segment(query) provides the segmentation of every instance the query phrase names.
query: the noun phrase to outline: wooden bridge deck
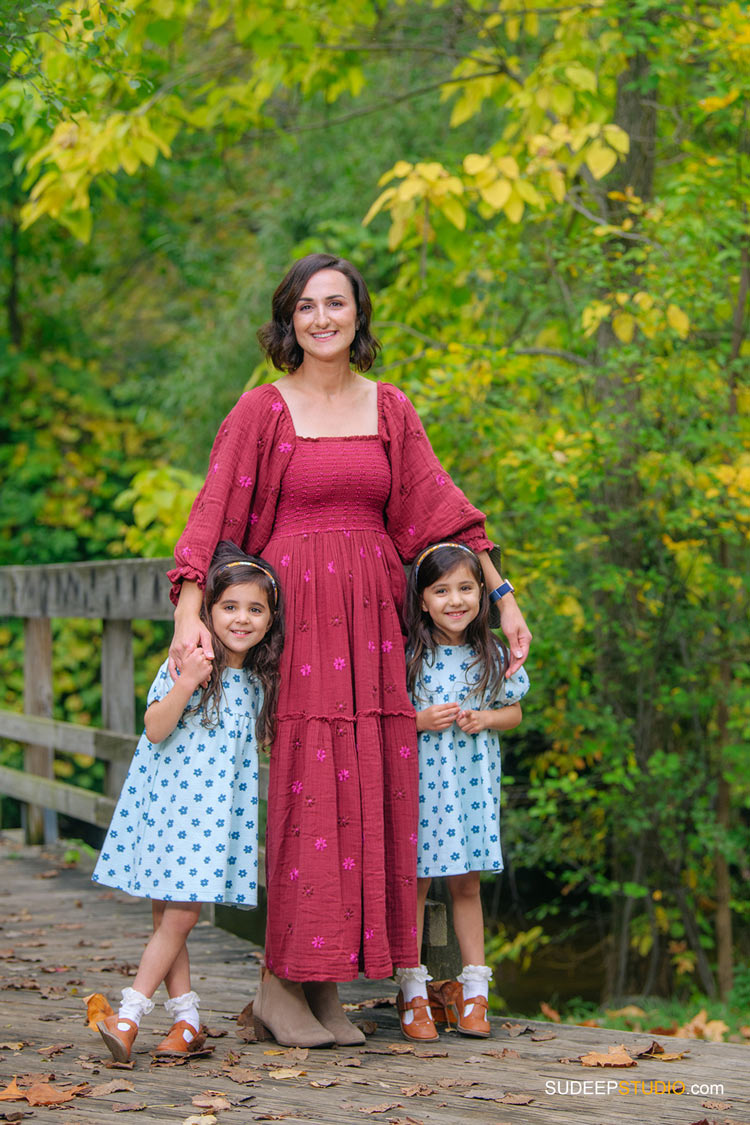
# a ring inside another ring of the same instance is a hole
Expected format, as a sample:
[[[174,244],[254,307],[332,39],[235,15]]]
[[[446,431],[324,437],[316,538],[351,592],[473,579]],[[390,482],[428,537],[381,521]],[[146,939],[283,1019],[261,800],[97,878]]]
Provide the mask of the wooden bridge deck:
[[[131,1119],[138,1125],[187,1121],[210,1125],[282,1120],[331,1125],[372,1121],[400,1125],[505,1125],[605,1125],[650,1120],[665,1125],[748,1125],[750,1119],[750,1047],[657,1037],[666,1051],[686,1054],[673,1062],[643,1059],[628,1069],[583,1068],[579,1056],[623,1043],[633,1056],[649,1047],[654,1036],[517,1020],[495,1020],[492,1040],[469,1040],[445,1034],[434,1048],[414,1049],[400,1037],[393,1006],[371,1007],[354,1016],[372,1021],[373,1030],[364,1048],[294,1052],[266,1043],[246,1043],[239,1036],[235,1017],[255,991],[260,950],[207,924],[199,924],[190,940],[195,986],[202,996],[202,1015],[211,1032],[212,1053],[178,1066],[154,1062],[149,1053],[167,1024],[161,1007],[148,1017],[138,1038],[133,1069],[111,1066],[98,1034],[86,1028],[84,996],[99,991],[115,1004],[129,967],[136,965],[149,929],[148,905],[90,884],[88,864],[67,870],[61,863],[62,850],[23,847],[12,833],[0,837],[0,1121],[49,1121],[59,1125],[119,1125]],[[16,1075],[20,1090],[29,1088],[28,1074],[46,1079],[53,1092],[77,1091],[70,1100],[55,1107],[2,1098],[1,1093]],[[345,999],[354,1002],[394,995],[392,982],[359,982],[345,986]],[[693,1083],[707,1087],[704,1094],[689,1092]],[[686,1093],[659,1093],[669,1085]]]

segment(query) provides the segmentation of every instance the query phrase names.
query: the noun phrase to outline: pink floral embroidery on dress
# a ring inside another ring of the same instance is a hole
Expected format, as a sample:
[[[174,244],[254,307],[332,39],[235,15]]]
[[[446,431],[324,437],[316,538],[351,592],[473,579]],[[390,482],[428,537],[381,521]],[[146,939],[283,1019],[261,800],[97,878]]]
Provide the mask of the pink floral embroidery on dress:
[[[346,870],[352,870],[355,866],[355,862],[353,857],[346,857],[342,863],[342,867]]]
[[[252,512],[250,517],[250,521],[251,525],[253,525],[257,524],[259,520],[259,516],[254,512]]]
[[[351,908],[346,908],[343,915],[345,920],[351,920],[354,915],[354,910]]]
[[[350,771],[345,768],[341,768],[338,772],[337,776],[339,781],[342,782],[348,779],[350,775]]]
[[[408,529],[408,533],[411,537],[415,535],[415,529],[414,525],[411,525]]]
[[[280,442],[278,447],[280,452],[284,453],[291,452],[292,448],[291,443],[284,441]]]
[[[336,573],[335,572],[335,566],[334,561],[329,561],[327,565],[328,572],[332,574]]]
[[[279,401],[275,401],[271,406],[272,411],[279,413],[283,409],[283,404]]]
[[[303,788],[303,784],[301,780],[296,780],[292,782],[291,787],[292,792],[297,794],[301,793]]]
[[[317,949],[322,948],[325,943],[324,937],[319,935],[312,938],[312,943],[313,947]]]
[[[333,664],[334,670],[344,670],[346,666],[346,660],[342,657],[334,658]]]
[[[362,545],[359,550],[359,554],[361,558],[365,558],[366,556],[365,548]]]
[[[192,554],[192,548],[188,547],[185,547],[182,552],[182,553],[186,558],[191,556]]]
[[[417,834],[415,833],[411,833],[409,837],[409,839],[410,843],[415,844],[417,843]]]
[[[244,475],[239,477],[239,485],[244,488],[251,487],[253,480],[253,478],[249,476]]]
[[[374,641],[370,640],[368,643],[368,651],[373,652],[377,651],[377,647]]]
[[[439,486],[443,486],[447,481],[447,477],[444,475],[439,473],[435,475],[436,482]]]
[[[218,472],[219,468],[219,463],[218,461],[213,464],[211,470],[214,474]]]
[[[326,757],[326,750],[323,748],[319,748],[316,752],[316,756],[318,761],[324,761]]]
[[[388,653],[392,651],[393,646],[393,642],[389,640],[384,640],[381,644],[381,651],[384,653]]]
[[[417,935],[417,929],[416,925],[413,925],[410,930],[411,936],[416,937]]]
[[[312,897],[314,893],[314,889],[312,885],[308,884],[304,884],[302,890],[303,897]]]
[[[321,851],[327,849],[327,842],[326,838],[322,837],[318,837],[315,841],[315,846],[316,850]]]
[[[402,745],[400,749],[400,756],[405,759],[409,758],[411,755],[411,748],[406,745]]]
[[[299,876],[299,868],[294,868],[290,870],[289,875],[291,881],[296,881]]]
[[[283,567],[288,567],[290,560],[290,555],[286,554],[281,558],[280,562]]]
[[[311,571],[310,569],[306,569],[303,574],[303,578],[306,583],[309,583],[311,578]]]
[[[358,963],[359,957],[358,952],[352,952],[350,955],[350,963],[354,964]]]
[[[364,929],[364,936],[365,940],[371,940],[374,935],[374,929],[370,927]]]
[[[312,668],[310,664],[305,664],[300,667],[300,674],[304,677],[310,676]]]

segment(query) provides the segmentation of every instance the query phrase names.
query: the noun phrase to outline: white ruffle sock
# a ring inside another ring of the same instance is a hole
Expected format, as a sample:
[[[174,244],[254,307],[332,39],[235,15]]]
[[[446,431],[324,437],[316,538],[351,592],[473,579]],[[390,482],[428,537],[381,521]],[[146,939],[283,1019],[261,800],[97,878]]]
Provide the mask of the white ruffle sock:
[[[417,997],[427,998],[427,982],[433,980],[424,964],[415,967],[403,968],[397,968],[394,974],[394,978],[402,993],[404,1000],[408,1003]],[[408,1025],[414,1018],[414,1012],[408,1009],[403,1015],[403,1024]],[[432,1018],[431,1011],[428,1006],[428,1016]]]
[[[492,971],[490,967],[485,965],[466,965],[456,979],[463,987],[463,994],[466,999],[481,996],[488,1000],[489,988],[489,982],[492,978]],[[467,1017],[473,1009],[474,1004],[465,1004],[462,1016]]]
[[[200,1002],[199,995],[191,991],[177,997],[166,999],[164,1006],[171,1019],[173,1024],[184,1021],[190,1024],[196,1031],[200,1031],[200,1018],[198,1010]],[[182,1033],[186,1043],[190,1042],[195,1036],[185,1029]]]
[[[119,1009],[118,1016],[120,1020],[126,1019],[130,1020],[138,1026],[142,1018],[153,1010],[154,1002],[138,991],[127,986],[122,991],[122,1002]],[[122,1031],[129,1030],[127,1023],[122,1026],[118,1025],[118,1029]]]

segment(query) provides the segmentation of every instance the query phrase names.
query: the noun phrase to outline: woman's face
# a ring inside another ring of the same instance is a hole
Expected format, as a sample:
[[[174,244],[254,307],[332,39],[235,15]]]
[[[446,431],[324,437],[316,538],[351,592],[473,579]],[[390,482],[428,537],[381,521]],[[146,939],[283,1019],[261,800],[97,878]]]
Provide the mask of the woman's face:
[[[306,284],[296,304],[293,316],[293,327],[297,341],[305,354],[320,360],[338,359],[344,354],[347,358],[356,333],[358,313],[354,293],[349,279],[341,272],[331,269],[326,269],[313,274]]]

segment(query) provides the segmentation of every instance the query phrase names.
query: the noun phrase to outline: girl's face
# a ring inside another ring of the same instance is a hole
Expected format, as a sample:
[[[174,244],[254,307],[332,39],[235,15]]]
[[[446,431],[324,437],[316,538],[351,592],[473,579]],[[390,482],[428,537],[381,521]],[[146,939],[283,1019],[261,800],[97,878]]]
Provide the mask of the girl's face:
[[[232,584],[218,597],[211,610],[211,619],[214,632],[225,648],[229,667],[240,668],[249,650],[262,641],[271,625],[273,616],[265,592],[259,583],[251,582]]]
[[[293,326],[297,341],[304,353],[316,359],[325,360],[335,359],[344,354],[348,357],[351,345],[356,334],[357,308],[352,286],[348,278],[338,270],[324,269],[312,275],[307,282],[296,304],[293,316]]]
[[[460,563],[437,581],[423,590],[421,597],[421,609],[429,615],[435,627],[435,639],[441,644],[463,644],[468,626],[478,616],[481,599],[481,588],[467,563]]]

